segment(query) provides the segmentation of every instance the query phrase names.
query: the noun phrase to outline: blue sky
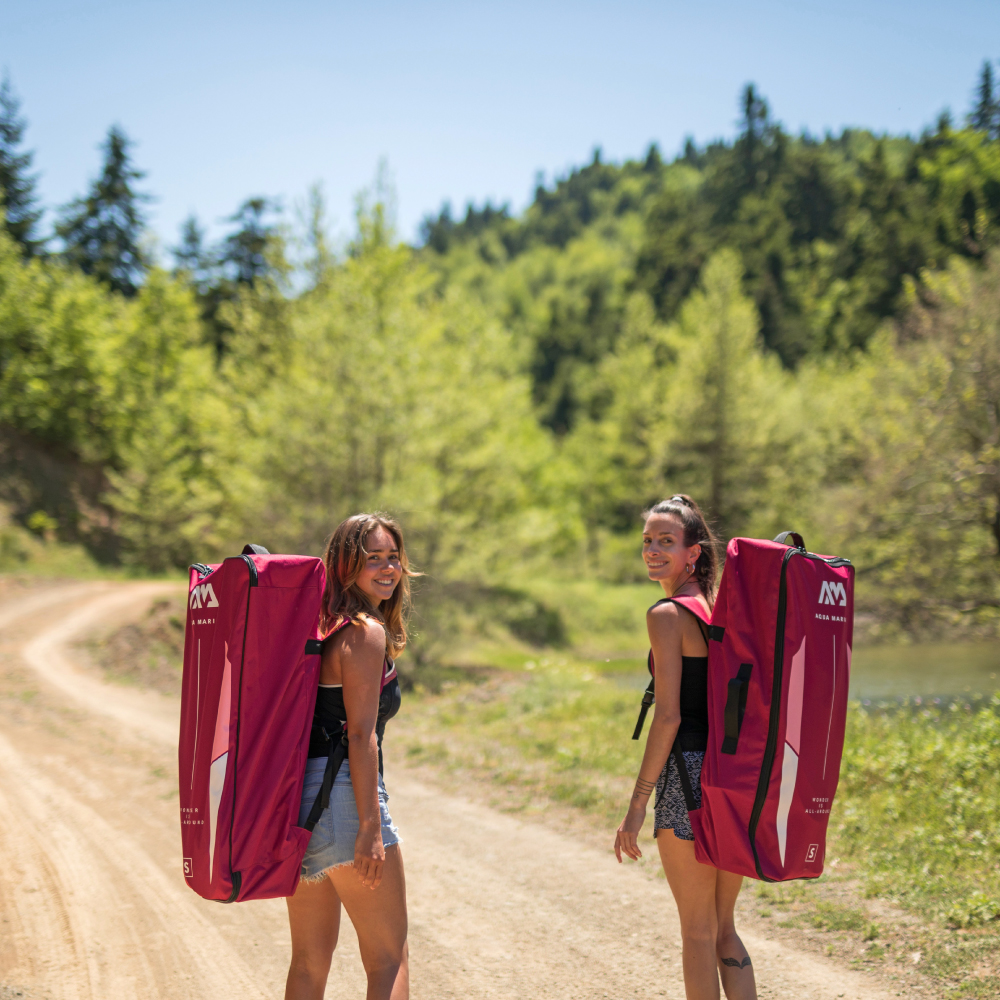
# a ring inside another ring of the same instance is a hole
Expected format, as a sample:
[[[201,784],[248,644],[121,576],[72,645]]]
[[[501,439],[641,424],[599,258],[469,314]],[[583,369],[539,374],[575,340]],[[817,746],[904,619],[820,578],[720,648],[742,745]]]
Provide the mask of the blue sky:
[[[0,0],[0,59],[20,96],[45,204],[55,206],[84,191],[100,164],[96,147],[112,123],[120,123],[136,142],[135,156],[152,194],[151,222],[163,245],[174,243],[180,221],[192,211],[218,235],[221,221],[249,194],[277,195],[291,209],[313,182],[322,181],[336,232],[350,231],[354,193],[372,182],[380,159],[386,158],[396,187],[400,234],[412,239],[422,216],[448,199],[460,210],[467,200],[510,201],[516,211],[528,202],[538,170],[550,178],[587,159],[598,144],[608,160],[636,157],[654,140],[671,156],[689,134],[699,142],[733,134],[740,87],[753,80],[787,128],[817,132],[849,125],[916,134],[946,107],[965,115],[983,58],[1000,58],[1000,4],[993,0],[896,0],[712,2],[522,3],[357,3],[239,0]]]

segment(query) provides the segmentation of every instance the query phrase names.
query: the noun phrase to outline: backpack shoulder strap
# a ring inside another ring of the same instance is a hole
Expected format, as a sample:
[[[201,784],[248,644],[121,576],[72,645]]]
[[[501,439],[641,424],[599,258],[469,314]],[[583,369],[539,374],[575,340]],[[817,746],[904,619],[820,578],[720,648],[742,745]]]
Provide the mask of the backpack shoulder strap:
[[[675,603],[694,615],[698,621],[699,627],[705,641],[709,642],[709,629],[711,625],[711,617],[707,614],[698,599],[692,595],[670,598],[664,598],[654,603],[649,610],[663,603]],[[650,672],[652,673],[652,655],[650,651]]]
[[[706,613],[699,600],[693,596],[681,596],[679,597],[665,599],[681,606],[691,613],[702,623],[706,625],[710,624],[710,615]]]
[[[323,651],[323,646],[327,640],[353,622],[351,618],[344,618],[324,635],[320,638],[313,638],[306,640],[305,649],[305,655],[321,655]]]

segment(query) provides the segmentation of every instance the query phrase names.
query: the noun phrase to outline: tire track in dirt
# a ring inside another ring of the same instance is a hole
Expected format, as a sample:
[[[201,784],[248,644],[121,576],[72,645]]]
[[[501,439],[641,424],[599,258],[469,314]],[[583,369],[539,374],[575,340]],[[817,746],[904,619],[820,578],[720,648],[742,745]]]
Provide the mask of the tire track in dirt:
[[[68,940],[65,931],[55,939],[32,935],[46,966],[62,965],[60,995],[100,998],[175,997],[177,970],[184,970],[205,992],[218,997],[266,997],[214,925],[192,907],[193,898],[162,872],[149,855],[61,785],[25,760],[4,737],[0,736],[0,757],[5,805],[5,846],[24,837],[19,860],[25,871],[44,884],[37,886],[41,906],[49,909],[48,922],[52,923],[53,902],[68,915]],[[39,907],[27,904],[24,923],[34,922]],[[161,939],[162,946],[152,951],[148,946],[152,939]]]
[[[119,724],[160,742],[176,746],[179,729],[179,702],[153,691],[143,691],[104,683],[77,667],[67,646],[69,640],[132,607],[142,607],[155,597],[167,593],[177,593],[179,589],[176,583],[130,584],[97,596],[66,614],[26,644],[23,650],[23,658],[42,678],[89,712],[109,717]]]

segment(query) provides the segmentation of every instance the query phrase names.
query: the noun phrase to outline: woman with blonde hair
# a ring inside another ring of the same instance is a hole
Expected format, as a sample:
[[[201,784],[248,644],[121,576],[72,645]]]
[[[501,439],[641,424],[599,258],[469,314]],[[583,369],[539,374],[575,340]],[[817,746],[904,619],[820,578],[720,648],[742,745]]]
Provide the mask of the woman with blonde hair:
[[[687,777],[696,806],[701,802],[700,774],[708,739],[707,664],[707,634],[700,618],[672,599],[682,597],[696,600],[707,620],[714,602],[718,569],[715,540],[697,504],[687,495],[676,495],[653,506],[645,515],[642,553],[649,578],[660,583],[665,596],[647,611],[647,626],[655,669],[655,713],[649,732],[638,779],[625,817],[617,831],[614,850],[620,863],[624,854],[636,861],[642,855],[636,840],[643,825],[650,796],[655,791],[654,832],[662,865],[676,903],[681,925],[683,973],[687,1000],[718,1000],[721,982],[728,1000],[756,1000],[755,978],[750,958],[735,929],[734,910],[743,877],[697,862],[683,785]]]
[[[382,742],[386,722],[399,710],[400,691],[393,661],[405,647],[410,571],[398,522],[380,514],[358,514],[343,521],[332,534],[325,552],[326,580],[320,628],[324,636],[319,686],[299,820],[304,825],[321,788],[332,741],[346,734],[348,752],[330,791],[329,805],[321,814],[308,845],[297,890],[287,901],[292,941],[292,957],[286,985],[285,1000],[322,1000],[338,935],[343,904],[355,928],[368,981],[367,1000],[407,1000],[409,993],[405,881],[398,833],[387,808],[388,797],[382,778]]]

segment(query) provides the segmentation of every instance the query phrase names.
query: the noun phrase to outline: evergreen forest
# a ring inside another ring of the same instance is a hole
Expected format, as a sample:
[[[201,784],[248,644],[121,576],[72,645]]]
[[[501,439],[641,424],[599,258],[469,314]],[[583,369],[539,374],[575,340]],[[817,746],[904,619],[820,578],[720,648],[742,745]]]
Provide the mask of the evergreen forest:
[[[44,221],[19,98],[8,79],[0,89],[0,560],[8,568],[29,557],[34,537],[82,546],[99,562],[152,574],[233,554],[250,540],[276,551],[316,553],[340,518],[362,509],[386,509],[403,519],[412,560],[426,575],[417,581],[417,659],[431,655],[457,616],[499,619],[530,642],[560,642],[564,623],[526,579],[588,576],[614,584],[642,579],[638,537],[642,509],[671,492],[691,493],[709,512],[721,538],[799,530],[812,550],[847,555],[858,567],[858,626],[871,640],[947,633],[994,635],[1000,616],[1000,98],[987,63],[966,116],[942,117],[917,137],[851,129],[821,137],[789,134],[752,84],[740,96],[738,134],[666,158],[655,145],[634,161],[606,162],[602,155],[537,189],[523,213],[488,203],[428,214],[413,246],[393,231],[392,194],[379,182],[358,197],[354,236],[340,247],[328,235],[321,192],[314,189],[296,220],[270,197],[235,198],[227,236],[210,244],[197,218],[188,219],[168,255],[156,255],[146,229],[148,194],[127,133],[116,125],[106,135],[99,172],[85,192]]]

